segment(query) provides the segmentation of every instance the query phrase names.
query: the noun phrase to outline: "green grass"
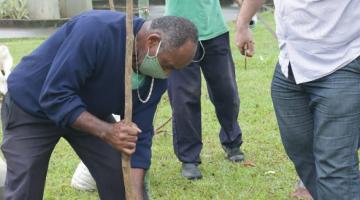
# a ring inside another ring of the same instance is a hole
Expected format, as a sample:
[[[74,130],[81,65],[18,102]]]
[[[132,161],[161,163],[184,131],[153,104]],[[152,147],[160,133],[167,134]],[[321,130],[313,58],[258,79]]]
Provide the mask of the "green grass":
[[[175,200],[180,199],[224,199],[228,200],[235,199],[273,200],[290,199],[289,194],[293,187],[296,176],[291,163],[285,154],[280,139],[270,96],[270,84],[278,53],[277,42],[262,24],[258,23],[254,33],[256,45],[256,54],[254,58],[248,60],[247,70],[244,69],[244,57],[240,55],[236,48],[232,45],[233,55],[236,66],[236,75],[241,101],[239,120],[243,133],[244,143],[242,147],[246,155],[246,159],[256,163],[253,167],[227,162],[218,138],[219,125],[212,105],[206,91],[205,81],[203,81],[202,107],[203,149],[201,155],[203,163],[200,167],[204,176],[203,180],[195,181],[187,181],[180,176],[180,163],[174,155],[172,147],[171,124],[164,127],[165,132],[155,136],[153,142],[153,152],[152,167],[150,173],[152,195],[153,199]],[[45,199],[98,199],[98,194],[75,191],[70,186],[70,180],[79,160],[65,140],[61,140],[57,146],[51,158],[45,190]],[[0,42],[9,46],[16,62],[39,45],[44,39],[25,39],[23,40],[0,40]],[[155,127],[161,124],[171,116],[171,111],[166,94],[161,103],[158,109],[155,122]],[[262,16],[274,27],[271,13],[266,13]],[[233,44],[234,24],[230,22],[231,40]],[[266,174],[267,171],[274,171],[276,174]]]

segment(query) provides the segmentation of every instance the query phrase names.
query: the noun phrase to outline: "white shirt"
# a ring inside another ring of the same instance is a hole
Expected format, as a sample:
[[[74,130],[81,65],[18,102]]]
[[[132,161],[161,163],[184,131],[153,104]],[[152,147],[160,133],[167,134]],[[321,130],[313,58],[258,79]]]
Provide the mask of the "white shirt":
[[[290,62],[296,83],[302,83],[311,81],[325,76],[345,66],[355,59],[360,55],[360,0],[274,0],[275,8],[276,31],[278,38],[280,50],[279,61],[282,71],[287,78],[288,76],[288,66]]]

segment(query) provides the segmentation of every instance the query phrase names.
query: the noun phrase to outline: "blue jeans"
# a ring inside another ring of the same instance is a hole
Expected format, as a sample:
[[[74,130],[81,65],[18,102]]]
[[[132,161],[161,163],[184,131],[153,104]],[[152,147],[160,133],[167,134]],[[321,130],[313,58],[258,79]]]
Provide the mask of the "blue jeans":
[[[283,144],[287,154],[294,164],[297,172],[303,182],[315,200],[360,200],[360,185],[358,153],[360,120],[360,56],[348,65],[337,71],[325,77],[310,82],[299,84],[295,83],[291,73],[288,79],[282,73],[279,64],[277,65],[272,82],[272,97],[274,106]]]

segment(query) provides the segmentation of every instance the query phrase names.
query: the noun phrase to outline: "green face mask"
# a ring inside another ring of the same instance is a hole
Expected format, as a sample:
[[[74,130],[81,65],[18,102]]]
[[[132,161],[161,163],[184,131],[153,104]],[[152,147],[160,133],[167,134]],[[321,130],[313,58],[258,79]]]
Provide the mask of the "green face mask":
[[[131,79],[132,77],[132,90],[140,88],[144,83],[145,81],[145,76],[141,74],[138,74],[133,71],[132,74]]]
[[[161,43],[161,40],[160,42],[155,55],[153,56],[149,56],[149,47],[147,53],[141,65],[140,66],[139,70],[142,74],[153,77],[154,78],[161,79],[165,79],[168,77],[167,75],[160,65],[157,57],[158,55]]]

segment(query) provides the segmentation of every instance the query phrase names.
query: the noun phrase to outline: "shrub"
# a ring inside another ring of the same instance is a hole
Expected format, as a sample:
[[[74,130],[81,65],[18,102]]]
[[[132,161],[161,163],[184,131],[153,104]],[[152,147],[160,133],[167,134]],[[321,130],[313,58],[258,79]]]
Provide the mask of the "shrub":
[[[2,1],[0,0],[0,19],[29,19],[28,13],[29,15],[29,13],[26,6],[26,0],[4,0]]]

